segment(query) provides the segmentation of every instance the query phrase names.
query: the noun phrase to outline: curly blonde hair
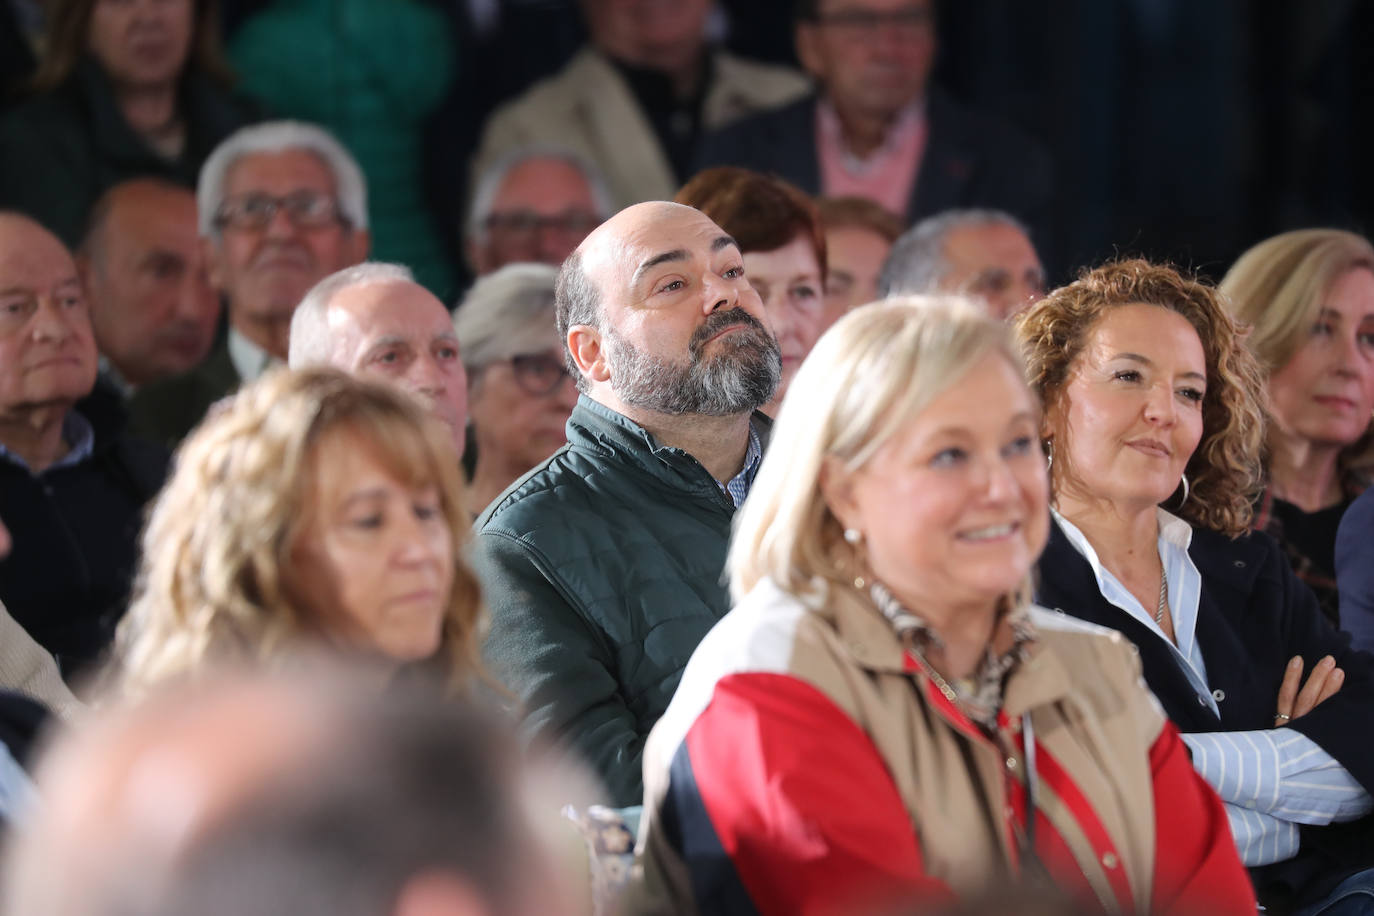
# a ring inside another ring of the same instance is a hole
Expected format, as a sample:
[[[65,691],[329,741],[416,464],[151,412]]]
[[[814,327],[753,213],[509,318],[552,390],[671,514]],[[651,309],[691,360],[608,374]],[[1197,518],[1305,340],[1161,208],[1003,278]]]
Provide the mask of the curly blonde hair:
[[[1308,339],[1326,294],[1339,279],[1358,268],[1374,272],[1374,247],[1366,238],[1348,231],[1318,228],[1282,233],[1252,246],[1235,262],[1218,286],[1231,313],[1254,329],[1247,341],[1267,374],[1284,368]],[[1374,480],[1374,427],[1369,427],[1360,438],[1343,449],[1338,462],[1344,488],[1357,493]]]
[[[142,559],[129,612],[119,627],[116,644],[117,676],[125,692],[139,692],[168,679],[187,676],[208,665],[227,663],[273,664],[312,645],[340,643],[338,637],[306,609],[293,579],[291,558],[310,516],[311,485],[321,439],[339,431],[354,432],[370,443],[389,472],[408,485],[436,487],[451,539],[455,577],[444,614],[440,647],[432,662],[451,689],[461,691],[482,672],[478,651],[483,614],[479,584],[461,555],[470,530],[462,482],[448,432],[404,393],[330,369],[272,372],[216,406],[178,450],[173,474],[152,507],[142,541]]]
[[[1117,306],[1144,304],[1166,308],[1183,316],[1196,330],[1205,355],[1207,384],[1202,406],[1203,434],[1184,471],[1190,482],[1190,496],[1176,512],[1190,523],[1237,537],[1248,529],[1261,480],[1264,434],[1267,419],[1262,371],[1244,341],[1245,330],[1223,307],[1217,290],[1172,268],[1132,258],[1083,271],[1078,280],[1052,292],[1017,318],[1014,327],[1025,354],[1028,382],[1047,410],[1060,396],[1094,326],[1104,313]],[[1058,461],[1051,468],[1051,489],[1058,486],[1066,462]]]

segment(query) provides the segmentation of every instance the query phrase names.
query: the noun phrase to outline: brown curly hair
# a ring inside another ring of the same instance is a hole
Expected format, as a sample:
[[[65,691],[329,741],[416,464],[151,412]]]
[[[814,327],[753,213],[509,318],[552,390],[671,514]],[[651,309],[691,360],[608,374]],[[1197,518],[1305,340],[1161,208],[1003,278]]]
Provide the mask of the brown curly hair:
[[[330,369],[272,372],[217,405],[178,450],[174,472],[153,505],[142,541],[142,556],[133,601],[117,635],[117,676],[125,692],[139,692],[175,677],[193,676],[207,664],[243,662],[272,665],[312,646],[338,644],[337,635],[308,611],[293,580],[291,560],[309,517],[310,485],[323,438],[348,429],[372,443],[384,464],[404,482],[435,486],[451,538],[454,579],[442,627],[440,648],[430,663],[451,688],[461,691],[483,674],[479,656],[483,611],[479,583],[462,555],[470,530],[462,482],[447,430],[404,393]]]
[[[1016,318],[1015,331],[1025,354],[1028,382],[1047,409],[1058,399],[1094,325],[1109,308],[1131,304],[1145,304],[1166,308],[1183,316],[1197,332],[1205,355],[1207,384],[1202,406],[1203,436],[1184,470],[1191,484],[1189,497],[1177,513],[1192,524],[1237,536],[1248,530],[1254,497],[1260,487],[1266,416],[1262,371],[1245,343],[1245,329],[1226,312],[1215,289],[1170,267],[1132,258],[1083,271],[1076,281],[1054,291]],[[1052,489],[1063,469],[1062,460],[1051,468]]]

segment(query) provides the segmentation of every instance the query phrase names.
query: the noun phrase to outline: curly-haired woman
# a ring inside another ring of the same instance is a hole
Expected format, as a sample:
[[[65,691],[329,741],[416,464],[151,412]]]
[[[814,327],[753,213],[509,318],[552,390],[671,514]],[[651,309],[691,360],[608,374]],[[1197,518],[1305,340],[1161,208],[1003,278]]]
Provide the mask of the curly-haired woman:
[[[1190,746],[1194,766],[1223,797],[1239,850],[1269,911],[1315,913],[1339,900],[1370,903],[1374,759],[1366,750],[1374,724],[1374,670],[1369,656],[1348,650],[1271,537],[1248,532],[1265,428],[1260,369],[1215,291],[1168,268],[1134,260],[1106,265],[1055,291],[1020,317],[1016,327],[1027,357],[1028,380],[1045,405],[1042,438],[1051,460],[1053,530],[1039,565],[1039,603],[1120,631],[1139,649],[1145,679]]]

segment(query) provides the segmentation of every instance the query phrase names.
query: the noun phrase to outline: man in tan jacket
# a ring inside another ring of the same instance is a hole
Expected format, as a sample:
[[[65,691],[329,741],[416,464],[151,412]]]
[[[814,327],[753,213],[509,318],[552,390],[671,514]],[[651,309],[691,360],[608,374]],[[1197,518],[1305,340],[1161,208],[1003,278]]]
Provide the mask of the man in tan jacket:
[[[670,199],[689,174],[699,138],[746,115],[790,103],[807,93],[809,85],[803,75],[782,67],[747,62],[706,45],[706,23],[712,0],[685,0],[640,11],[618,0],[583,0],[590,41],[563,70],[497,109],[488,122],[471,173],[479,177],[493,161],[517,147],[535,143],[558,143],[589,159],[609,177],[613,210],[645,200]]]

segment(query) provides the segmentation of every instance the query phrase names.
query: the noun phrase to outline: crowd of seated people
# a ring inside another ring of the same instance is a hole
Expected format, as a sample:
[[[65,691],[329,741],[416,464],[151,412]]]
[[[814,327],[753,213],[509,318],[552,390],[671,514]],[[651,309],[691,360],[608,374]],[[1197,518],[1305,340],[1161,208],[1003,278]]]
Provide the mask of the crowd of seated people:
[[[799,70],[725,51],[722,5],[581,0],[587,43],[469,129],[473,155],[453,163],[462,200],[425,201],[426,125],[457,73],[445,4],[420,0],[244,1],[226,59],[214,0],[0,0],[37,35],[34,75],[0,113],[0,825],[0,916],[218,913],[509,914],[1020,912],[1374,914],[1374,245],[1354,227],[1297,229],[1262,238],[1212,279],[1147,256],[1100,259],[1053,283],[1050,158],[1019,129],[956,101],[931,80],[940,40],[935,0],[802,0],[776,27],[794,38]],[[446,240],[432,207],[462,213],[460,238]]]

